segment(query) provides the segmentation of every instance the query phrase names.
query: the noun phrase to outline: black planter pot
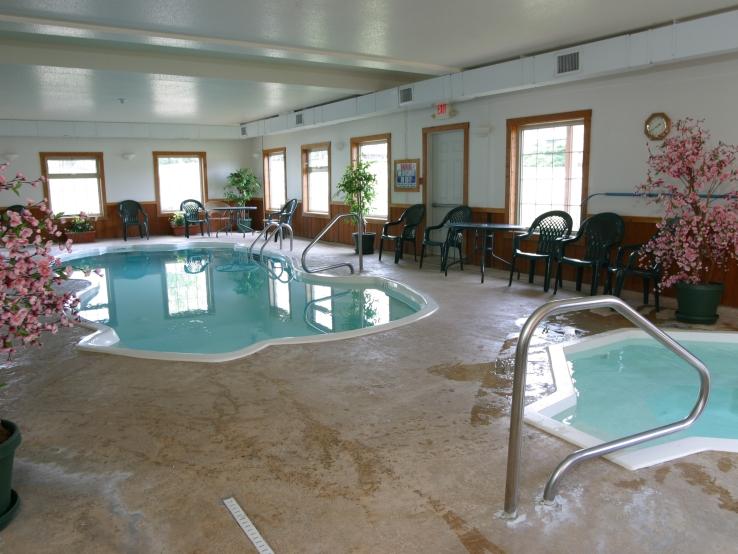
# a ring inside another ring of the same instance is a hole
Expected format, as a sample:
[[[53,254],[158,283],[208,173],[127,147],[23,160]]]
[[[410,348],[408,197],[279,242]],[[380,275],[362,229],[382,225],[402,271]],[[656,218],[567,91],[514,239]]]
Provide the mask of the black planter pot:
[[[10,437],[4,442],[0,444],[0,531],[10,523],[17,513],[20,505],[20,500],[16,492],[11,489],[12,473],[15,451],[21,442],[21,436],[20,432],[15,424],[6,420],[1,420],[0,424],[10,433]]]
[[[676,314],[677,320],[688,323],[707,324],[713,324],[718,320],[717,308],[720,303],[724,288],[723,283],[702,283],[698,284],[678,283],[676,288],[678,307]]]
[[[372,232],[365,232],[362,236],[362,253],[365,255],[374,253],[374,245],[376,233]],[[352,235],[354,241],[355,249],[355,253],[358,254],[359,253],[358,246],[358,240],[357,242],[358,233],[354,232]]]

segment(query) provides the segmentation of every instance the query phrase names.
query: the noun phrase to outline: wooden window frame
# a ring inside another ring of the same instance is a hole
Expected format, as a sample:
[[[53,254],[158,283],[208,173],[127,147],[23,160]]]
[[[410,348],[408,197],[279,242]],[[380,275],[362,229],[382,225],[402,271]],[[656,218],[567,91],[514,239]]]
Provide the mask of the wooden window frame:
[[[158,159],[168,157],[196,157],[200,158],[201,187],[201,195],[203,205],[209,200],[208,193],[207,170],[207,154],[203,151],[153,151],[152,155],[154,170],[154,178],[155,198],[157,206],[157,214],[160,216],[167,216],[179,210],[167,211],[163,210],[161,204],[160,185],[159,178]]]
[[[47,161],[50,159],[77,159],[92,158],[96,159],[98,183],[98,193],[101,213],[98,215],[90,215],[95,219],[106,219],[106,197],[105,178],[103,152],[39,152],[41,171],[43,178],[43,185],[44,197],[48,200],[49,208],[53,210],[49,186],[49,177]],[[64,217],[73,217],[78,214],[71,214]]]
[[[318,143],[303,145],[301,147],[302,197],[302,212],[303,216],[329,219],[331,216],[331,189],[332,185],[331,174],[331,142]],[[317,212],[310,209],[309,202],[309,196],[308,192],[309,182],[309,156],[310,152],[316,150],[327,150],[328,166],[328,189],[327,194],[328,198],[328,212]]]
[[[356,164],[358,157],[359,149],[362,144],[366,144],[382,142],[387,142],[387,185],[388,189],[387,194],[387,213],[386,217],[379,217],[367,216],[367,221],[372,222],[385,222],[389,218],[390,212],[392,188],[392,154],[391,133],[379,134],[355,137],[350,138],[351,158],[351,162],[352,166]]]
[[[582,180],[580,221],[584,221],[586,217],[588,190],[592,110],[574,111],[517,118],[507,119],[506,162],[506,187],[505,220],[510,223],[516,223],[519,185],[519,147],[521,128],[531,125],[560,124],[576,121],[582,121],[584,125],[582,169]]]
[[[276,153],[283,153],[284,157],[284,173],[285,177],[284,181],[285,201],[288,201],[287,190],[287,154],[286,156],[287,149],[283,146],[262,150],[263,171],[264,179],[264,211],[267,213],[274,210],[271,206],[271,190],[270,192],[271,187],[269,177],[269,156]],[[275,208],[280,210],[281,207]]]

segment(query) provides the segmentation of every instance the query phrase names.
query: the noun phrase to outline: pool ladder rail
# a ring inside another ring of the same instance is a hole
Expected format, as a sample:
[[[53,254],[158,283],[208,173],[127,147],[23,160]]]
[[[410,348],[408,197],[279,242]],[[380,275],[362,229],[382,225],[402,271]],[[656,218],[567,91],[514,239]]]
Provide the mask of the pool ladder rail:
[[[580,462],[630,447],[686,429],[696,421],[704,410],[708,400],[710,388],[710,376],[707,367],[680,344],[619,298],[612,296],[598,296],[586,298],[575,298],[549,302],[536,309],[526,322],[521,330],[516,348],[507,467],[504,509],[501,517],[514,519],[517,515],[522,447],[521,427],[523,422],[527,364],[529,345],[535,330],[545,319],[553,315],[600,308],[612,308],[689,364],[697,371],[700,381],[700,388],[697,400],[688,416],[675,422],[591,447],[578,450],[566,457],[555,469],[546,483],[543,495],[543,502],[550,504],[554,502],[558,485],[565,474]]]
[[[308,273],[316,273],[330,270],[342,267],[348,267],[351,274],[354,274],[354,267],[350,262],[345,262],[313,268],[308,267],[306,260],[309,250],[339,221],[345,218],[354,217],[357,222],[358,237],[363,235],[363,220],[354,213],[345,213],[338,215],[331,220],[324,228],[308,245],[304,250],[302,254],[301,261],[303,270]],[[363,248],[358,248],[359,256],[359,272],[363,272]]]
[[[293,251],[293,232],[292,228],[289,224],[273,221],[266,223],[261,231],[253,241],[247,250],[250,256],[254,247],[259,240],[264,236],[264,242],[259,251],[259,255],[261,256],[265,247],[267,246],[272,235],[268,234],[270,230],[274,230],[279,233],[279,248],[282,250],[284,231],[289,231],[290,245],[290,251]]]

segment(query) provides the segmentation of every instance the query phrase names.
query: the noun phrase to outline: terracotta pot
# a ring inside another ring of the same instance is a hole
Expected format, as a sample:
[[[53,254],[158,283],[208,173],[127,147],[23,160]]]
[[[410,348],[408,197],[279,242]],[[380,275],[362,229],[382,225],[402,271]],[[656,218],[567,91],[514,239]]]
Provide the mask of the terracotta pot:
[[[71,239],[74,243],[78,244],[83,243],[88,243],[95,242],[96,238],[96,234],[95,230],[90,230],[92,231],[76,232],[66,231],[65,234],[67,239]]]
[[[171,226],[172,232],[173,235],[178,236],[184,236],[185,232],[184,224],[180,226]]]

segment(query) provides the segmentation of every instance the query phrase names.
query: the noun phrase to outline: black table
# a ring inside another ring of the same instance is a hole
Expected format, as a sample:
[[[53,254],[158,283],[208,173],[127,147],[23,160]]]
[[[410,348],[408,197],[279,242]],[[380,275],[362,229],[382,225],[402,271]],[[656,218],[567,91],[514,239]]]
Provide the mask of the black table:
[[[471,231],[475,231],[474,248],[476,252],[480,232],[484,234],[481,263],[481,282],[484,283],[486,254],[489,252],[492,258],[499,260],[510,266],[510,261],[506,260],[495,254],[494,249],[494,234],[498,232],[510,232],[525,231],[529,228],[522,225],[498,223],[484,223],[462,222],[462,223],[449,223],[449,233]],[[444,260],[442,261],[446,274],[449,266],[448,261],[448,251],[446,251]],[[452,263],[451,265],[461,262],[461,260]]]

